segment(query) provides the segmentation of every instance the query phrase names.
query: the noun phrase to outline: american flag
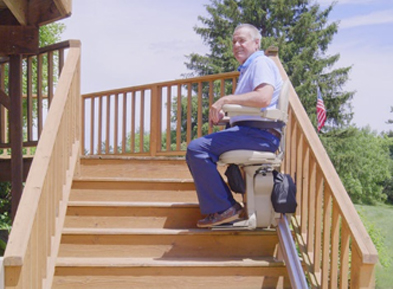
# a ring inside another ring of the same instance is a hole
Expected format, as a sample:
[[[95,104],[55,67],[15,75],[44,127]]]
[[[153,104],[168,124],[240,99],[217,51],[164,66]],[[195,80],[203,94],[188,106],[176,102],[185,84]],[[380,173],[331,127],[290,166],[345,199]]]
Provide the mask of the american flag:
[[[318,132],[321,130],[325,123],[326,119],[326,111],[320,90],[318,86],[317,89],[317,112],[318,128],[317,126]]]

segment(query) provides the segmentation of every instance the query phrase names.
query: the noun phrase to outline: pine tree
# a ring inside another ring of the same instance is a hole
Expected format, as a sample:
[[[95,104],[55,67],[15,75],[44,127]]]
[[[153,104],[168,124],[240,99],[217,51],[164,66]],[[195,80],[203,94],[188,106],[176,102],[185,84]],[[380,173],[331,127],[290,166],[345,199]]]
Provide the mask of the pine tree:
[[[211,0],[211,4],[206,6],[209,17],[197,17],[203,26],[193,28],[195,32],[201,36],[205,44],[210,47],[210,51],[207,55],[192,54],[188,55],[187,68],[191,70],[193,76],[219,73],[233,71],[237,68],[238,64],[232,54],[232,34],[236,26],[241,23],[249,23],[257,27],[263,36],[261,45],[263,50],[272,45],[279,47],[279,56],[312,122],[316,125],[316,98],[317,84],[321,89],[327,111],[328,120],[325,124],[340,128],[346,127],[352,119],[352,108],[350,102],[354,93],[343,91],[342,87],[348,79],[348,74],[351,67],[333,69],[333,65],[339,60],[339,54],[327,55],[328,46],[338,30],[338,22],[328,23],[328,17],[333,8],[333,4],[321,11],[319,4],[310,4],[314,1],[303,0]]]

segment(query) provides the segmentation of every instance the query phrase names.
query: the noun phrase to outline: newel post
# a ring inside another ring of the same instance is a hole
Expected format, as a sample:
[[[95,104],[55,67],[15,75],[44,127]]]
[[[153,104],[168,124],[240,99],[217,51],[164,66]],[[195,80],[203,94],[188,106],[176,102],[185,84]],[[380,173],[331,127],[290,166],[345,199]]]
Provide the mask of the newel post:
[[[275,57],[278,56],[278,51],[279,51],[278,47],[274,46],[269,46],[265,51],[265,55],[267,56],[271,56]]]
[[[363,260],[362,255],[355,242],[352,245],[352,252],[351,273],[350,288],[356,289],[375,288],[375,263],[369,262],[371,263],[365,263]]]

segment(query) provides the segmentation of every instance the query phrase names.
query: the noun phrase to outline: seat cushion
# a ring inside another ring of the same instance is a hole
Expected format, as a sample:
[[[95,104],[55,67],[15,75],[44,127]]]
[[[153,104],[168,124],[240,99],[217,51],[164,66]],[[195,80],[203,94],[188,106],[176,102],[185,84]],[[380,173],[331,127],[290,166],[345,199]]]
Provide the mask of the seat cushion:
[[[247,150],[234,150],[223,153],[220,157],[219,162],[221,164],[242,164],[246,165],[255,164],[267,164],[280,165],[282,160],[275,153],[259,151]]]

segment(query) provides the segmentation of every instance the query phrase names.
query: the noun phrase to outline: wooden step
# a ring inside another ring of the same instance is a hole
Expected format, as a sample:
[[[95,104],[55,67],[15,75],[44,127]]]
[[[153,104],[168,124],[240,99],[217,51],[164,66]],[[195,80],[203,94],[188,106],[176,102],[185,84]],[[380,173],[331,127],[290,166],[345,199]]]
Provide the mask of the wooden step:
[[[174,178],[170,179],[152,179],[121,177],[80,177],[73,180],[72,189],[97,189],[104,190],[102,189],[111,190],[156,190],[160,191],[175,190],[175,191],[182,190],[195,190],[195,186],[192,179],[178,179]]]
[[[92,157],[82,158],[80,163],[81,167],[80,171],[82,176],[89,177],[89,176],[98,177],[122,177],[129,178],[127,177],[148,179],[163,178],[169,178],[192,179],[184,157],[129,157],[121,156],[123,157],[109,156],[102,156],[98,157]]]
[[[58,257],[92,257],[103,258],[108,257],[151,258],[194,258],[198,257],[209,258],[245,258],[269,256],[274,256],[278,242],[278,238],[275,231],[266,231],[262,230],[241,232],[237,231],[212,231],[208,229],[161,229],[153,228],[149,229],[89,228],[64,228]]]
[[[67,213],[64,226],[70,228],[195,228],[197,222],[201,217],[198,203],[162,202],[117,202],[87,201],[73,201],[68,204]]]
[[[53,286],[54,289],[77,288],[116,288],[163,288],[168,289],[173,288],[186,289],[206,288],[225,289],[262,288],[290,288],[286,270],[283,264],[270,257],[263,258],[233,258],[229,259],[203,258],[179,258],[175,259],[165,258],[58,258]]]
[[[96,201],[109,202],[113,201],[124,202],[149,202],[147,201],[156,202],[180,202],[197,203],[197,197],[195,189],[187,190],[162,190],[143,189],[145,190],[137,189],[112,189],[94,188],[90,188],[86,187],[78,188],[81,183],[76,182],[71,192],[70,201]]]

